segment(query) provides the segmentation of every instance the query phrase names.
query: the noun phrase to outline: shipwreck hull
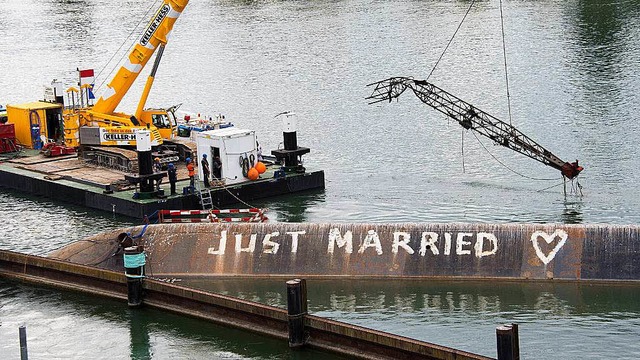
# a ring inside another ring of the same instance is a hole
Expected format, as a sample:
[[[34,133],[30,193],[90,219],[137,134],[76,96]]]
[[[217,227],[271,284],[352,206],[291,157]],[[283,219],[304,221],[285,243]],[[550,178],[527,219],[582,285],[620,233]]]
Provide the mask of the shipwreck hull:
[[[320,224],[294,223],[229,224],[186,223],[182,224],[162,224],[122,229],[97,235],[71,244],[52,253],[49,257],[123,272],[122,249],[130,242],[125,233],[134,238],[144,232],[135,242],[145,246],[147,257],[146,273],[158,277],[243,276],[356,277],[449,278],[472,279],[500,278],[511,279],[605,280],[640,281],[640,234],[637,226],[534,224]]]

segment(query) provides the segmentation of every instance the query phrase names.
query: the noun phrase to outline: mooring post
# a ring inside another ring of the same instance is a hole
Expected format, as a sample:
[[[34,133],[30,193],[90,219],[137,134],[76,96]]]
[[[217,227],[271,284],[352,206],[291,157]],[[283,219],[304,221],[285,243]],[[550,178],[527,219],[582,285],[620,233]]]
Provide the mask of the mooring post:
[[[301,309],[302,313],[306,315],[308,313],[307,288],[306,279],[296,279],[296,280],[300,281],[301,291]]]
[[[28,360],[27,341],[26,331],[26,327],[22,324],[19,328],[19,335],[21,360]]]
[[[128,302],[129,307],[138,307],[142,305],[143,301],[143,290],[144,268],[145,263],[146,263],[144,250],[142,246],[131,246],[124,249],[124,258],[125,274],[127,278]]]
[[[304,325],[304,316],[306,313],[307,306],[306,301],[307,297],[306,290],[306,280],[295,279],[287,281],[287,298],[288,316],[289,338],[289,347],[294,348],[303,346],[305,342]]]
[[[518,324],[511,324],[509,325],[504,325],[496,327],[497,345],[497,360],[520,360],[519,351],[519,345]]]

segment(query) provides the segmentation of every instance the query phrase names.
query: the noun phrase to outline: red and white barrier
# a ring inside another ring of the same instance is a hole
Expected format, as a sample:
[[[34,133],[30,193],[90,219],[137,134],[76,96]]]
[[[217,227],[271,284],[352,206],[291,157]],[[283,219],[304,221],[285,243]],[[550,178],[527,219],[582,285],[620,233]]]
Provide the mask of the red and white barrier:
[[[268,220],[262,209],[254,208],[247,209],[222,209],[200,210],[159,210],[159,222],[164,223],[187,223],[210,222],[264,222]],[[251,215],[242,217],[236,216],[240,214]]]

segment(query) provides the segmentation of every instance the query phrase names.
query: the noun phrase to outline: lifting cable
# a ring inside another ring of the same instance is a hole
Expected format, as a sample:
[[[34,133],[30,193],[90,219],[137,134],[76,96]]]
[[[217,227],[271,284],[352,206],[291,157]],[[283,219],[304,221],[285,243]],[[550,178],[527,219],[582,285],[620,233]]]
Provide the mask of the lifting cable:
[[[475,0],[473,0],[470,5],[458,26],[453,35],[446,46],[439,58],[433,67],[431,71],[427,77],[426,79],[427,81],[434,71],[446,52],[448,48],[454,39],[456,35],[470,11],[475,2]]]
[[[464,153],[464,129],[462,129],[461,136],[461,149],[462,163],[463,173],[465,173]]]
[[[574,184],[574,179],[571,180],[571,194],[580,195],[578,196],[583,197],[582,186],[579,182],[577,177],[575,178],[575,182]],[[554,185],[536,191],[540,192],[553,188],[563,185],[566,185],[566,179],[564,179],[561,183]]]
[[[549,186],[549,187],[538,190],[536,191],[538,192],[542,192],[546,190],[550,190],[549,189],[557,187],[562,185],[565,184],[565,181],[564,181],[560,183],[555,185]]]
[[[500,164],[510,171],[525,178],[527,178],[531,180],[544,181],[548,181],[557,180],[557,178],[536,178],[525,175],[516,171],[512,169],[501,161],[488,150],[478,137],[475,132],[472,132],[472,133],[476,139],[487,153],[492,157]]]
[[[507,65],[506,48],[504,26],[504,18],[503,13],[502,0],[500,0],[500,7],[501,29],[503,50],[503,54],[505,74],[506,88],[509,120],[509,124],[512,125],[512,115],[510,101],[510,97]],[[525,175],[514,170],[501,161],[493,154],[489,151],[474,132],[472,132],[477,141],[488,154],[501,165],[511,172],[527,179],[539,181],[549,181],[558,180],[555,178],[536,178]],[[471,8],[473,1],[454,34],[454,37]],[[463,162],[463,172],[464,170],[464,149],[462,150]],[[464,136],[462,142],[464,145]],[[453,36],[449,43],[453,40]],[[431,72],[436,68],[434,67]],[[554,185],[554,187],[559,185]]]
[[[112,55],[108,61],[98,73],[95,77],[99,78],[102,73],[112,61],[114,58],[120,51],[126,43],[128,43],[131,36],[135,33],[138,28],[148,16],[153,9],[157,7],[157,3],[161,0],[153,1],[145,13],[145,16],[141,17],[139,21],[136,25],[119,47]],[[100,83],[99,85],[94,88],[94,93],[98,91],[105,83],[109,79],[111,79],[111,76],[118,67],[117,65],[123,61],[124,57],[128,55],[133,47],[135,46],[135,42],[129,47],[128,51],[122,54],[118,62],[110,71]]]
[[[506,51],[505,39],[503,11],[502,0],[500,0],[500,11],[501,25],[502,41],[503,49],[504,67],[505,71],[506,91],[508,107],[509,124],[512,125],[512,117],[510,101],[509,83],[508,78],[507,62]]]
[[[458,26],[438,59],[431,70],[429,74],[426,78],[427,81],[435,70],[439,63],[442,59],[457,34],[474,4],[476,0],[473,0],[469,6]],[[462,156],[462,161],[463,173],[465,172],[464,155],[464,130],[462,133],[462,150],[461,148]]]
[[[256,208],[241,199],[230,191],[226,184],[222,183],[221,185],[224,190],[226,191],[234,198],[239,202],[245,206],[249,208]],[[212,175],[212,179],[216,179],[217,181],[222,182],[221,179],[219,179],[216,177]]]

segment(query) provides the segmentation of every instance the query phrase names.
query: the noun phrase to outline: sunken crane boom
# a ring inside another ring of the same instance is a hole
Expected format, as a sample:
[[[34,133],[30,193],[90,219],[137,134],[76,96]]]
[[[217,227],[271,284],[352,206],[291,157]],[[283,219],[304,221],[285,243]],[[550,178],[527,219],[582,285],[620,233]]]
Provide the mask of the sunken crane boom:
[[[393,98],[398,98],[408,87],[423,102],[453,119],[466,129],[471,129],[493,141],[497,144],[511,149],[553,168],[560,170],[564,178],[572,179],[579,175],[583,168],[579,166],[577,160],[573,163],[565,162],[514,127],[483,111],[434,85],[424,80],[416,80],[404,77],[394,77],[367,85],[375,87],[371,95],[366,99],[373,100],[368,104],[372,104],[387,100],[390,102]]]

